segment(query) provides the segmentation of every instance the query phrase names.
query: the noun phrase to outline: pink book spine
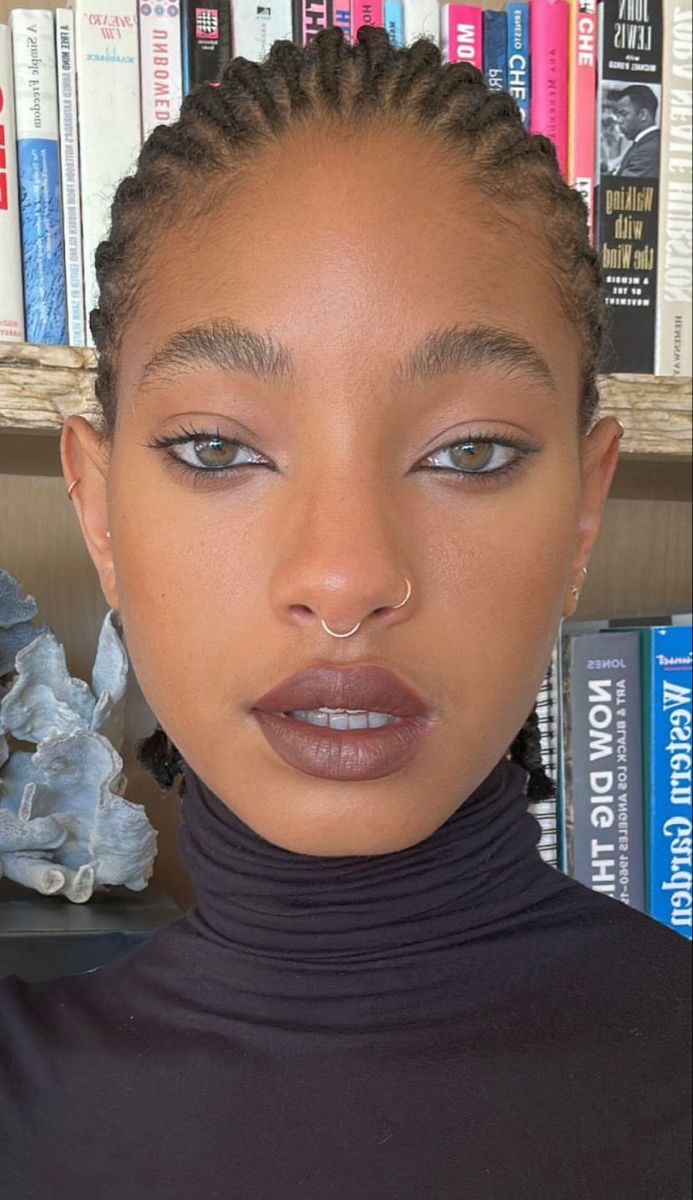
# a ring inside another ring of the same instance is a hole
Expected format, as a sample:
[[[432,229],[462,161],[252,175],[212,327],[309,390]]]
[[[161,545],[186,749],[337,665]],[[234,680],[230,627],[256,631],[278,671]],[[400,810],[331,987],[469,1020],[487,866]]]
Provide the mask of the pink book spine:
[[[530,118],[530,128],[533,133],[542,133],[555,143],[560,169],[566,177],[568,166],[568,59],[569,10],[566,0],[530,0],[530,51],[532,67],[532,80]]]
[[[353,0],[351,14],[352,42],[356,43],[356,33],[359,27],[363,25],[384,26],[384,0]]]
[[[482,11],[480,7],[456,3],[443,4],[441,11],[441,46],[444,61],[453,62],[468,62],[479,69],[483,70],[483,44]]]
[[[596,143],[597,24],[597,0],[572,0],[570,49],[569,118],[569,155],[568,182],[580,192],[588,206],[590,235],[594,237],[594,202]]]

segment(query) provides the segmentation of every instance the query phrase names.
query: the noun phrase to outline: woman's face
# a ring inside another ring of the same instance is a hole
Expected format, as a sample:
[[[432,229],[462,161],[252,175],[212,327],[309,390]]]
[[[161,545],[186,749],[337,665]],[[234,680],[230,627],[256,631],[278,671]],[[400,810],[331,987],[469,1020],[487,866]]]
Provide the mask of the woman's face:
[[[561,619],[575,607],[568,590],[589,558],[617,458],[618,424],[604,419],[581,444],[578,429],[578,338],[564,318],[545,260],[539,218],[518,212],[517,223],[495,217],[490,203],[436,157],[432,144],[410,131],[323,137],[313,128],[262,151],[231,198],[210,200],[209,215],[159,239],[119,352],[118,420],[110,458],[87,421],[70,418],[60,443],[65,478],[82,480],[72,498],[107,601],[121,613],[131,663],[149,705],[186,760],[223,802],[262,837],[293,851],[331,855],[389,852],[416,843],[435,831],[482,781],[512,742],[533,706]],[[387,666],[420,693],[431,717],[412,760],[376,778],[326,778],[288,763],[267,740],[252,709],[263,694],[299,669],[355,664]],[[151,443],[192,430],[243,444],[192,439],[158,450]],[[193,475],[167,455],[204,470],[252,462],[224,475]],[[231,338],[239,328],[272,340],[274,351],[246,339],[240,347]],[[364,618],[356,635],[336,640],[323,630],[347,631]],[[413,588],[407,604],[393,610],[405,594],[405,575]],[[430,354],[412,354],[427,337]]]

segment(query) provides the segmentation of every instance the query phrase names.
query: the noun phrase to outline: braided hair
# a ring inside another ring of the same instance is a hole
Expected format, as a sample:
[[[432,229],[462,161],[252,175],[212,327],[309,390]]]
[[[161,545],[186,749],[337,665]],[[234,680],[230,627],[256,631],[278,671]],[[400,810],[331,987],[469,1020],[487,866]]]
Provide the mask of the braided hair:
[[[443,63],[440,49],[431,38],[420,38],[407,47],[394,47],[384,27],[360,26],[352,46],[338,27],[323,29],[302,48],[287,40],[276,40],[261,63],[238,57],[229,62],[217,86],[202,84],[184,98],[177,121],[156,127],[144,142],[134,173],[120,181],[113,199],[109,237],[97,247],[95,260],[100,302],[89,316],[98,355],[96,394],[102,410],[105,437],[112,440],[116,418],[116,369],[121,338],[158,230],[169,230],[176,219],[190,224],[204,199],[201,184],[224,186],[241,179],[244,164],[251,161],[254,148],[275,140],[299,124],[332,122],[351,129],[380,121],[407,124],[435,137],[451,161],[473,175],[475,187],[510,213],[524,203],[541,212],[546,264],[557,286],[564,312],[579,334],[581,351],[578,434],[588,433],[599,403],[597,381],[605,328],[605,311],[598,257],[589,240],[586,207],[581,195],[563,180],[552,141],[542,135],[526,132],[515,100],[507,93],[488,90],[481,72],[467,63]],[[555,795],[555,783],[543,770],[536,705],[505,755],[528,771],[527,796],[536,801]],[[136,756],[166,790],[183,769],[180,753],[158,724],[153,734],[139,744]]]

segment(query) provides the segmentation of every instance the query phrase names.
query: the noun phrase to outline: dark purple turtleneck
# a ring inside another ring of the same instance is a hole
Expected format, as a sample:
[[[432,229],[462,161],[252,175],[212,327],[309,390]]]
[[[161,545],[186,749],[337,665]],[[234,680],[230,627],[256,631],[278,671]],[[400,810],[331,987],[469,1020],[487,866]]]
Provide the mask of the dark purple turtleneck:
[[[435,833],[404,851],[368,856],[310,856],[289,851],[264,840],[222,803],[187,765],[179,846],[197,894],[195,907],[121,959],[89,974],[32,984],[11,976],[0,983],[0,1195],[19,1200],[690,1200],[690,943],[638,911],[590,890],[544,863],[537,849],[540,827],[527,810],[526,771],[504,759]]]

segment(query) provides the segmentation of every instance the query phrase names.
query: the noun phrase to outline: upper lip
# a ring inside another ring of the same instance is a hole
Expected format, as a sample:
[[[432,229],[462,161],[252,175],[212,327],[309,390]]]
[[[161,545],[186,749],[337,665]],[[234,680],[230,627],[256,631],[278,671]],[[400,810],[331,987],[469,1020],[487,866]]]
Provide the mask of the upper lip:
[[[269,712],[308,711],[322,707],[375,711],[403,717],[425,715],[428,711],[427,706],[414,689],[385,666],[358,664],[347,667],[325,667],[302,670],[282,681],[258,699],[253,707]]]

